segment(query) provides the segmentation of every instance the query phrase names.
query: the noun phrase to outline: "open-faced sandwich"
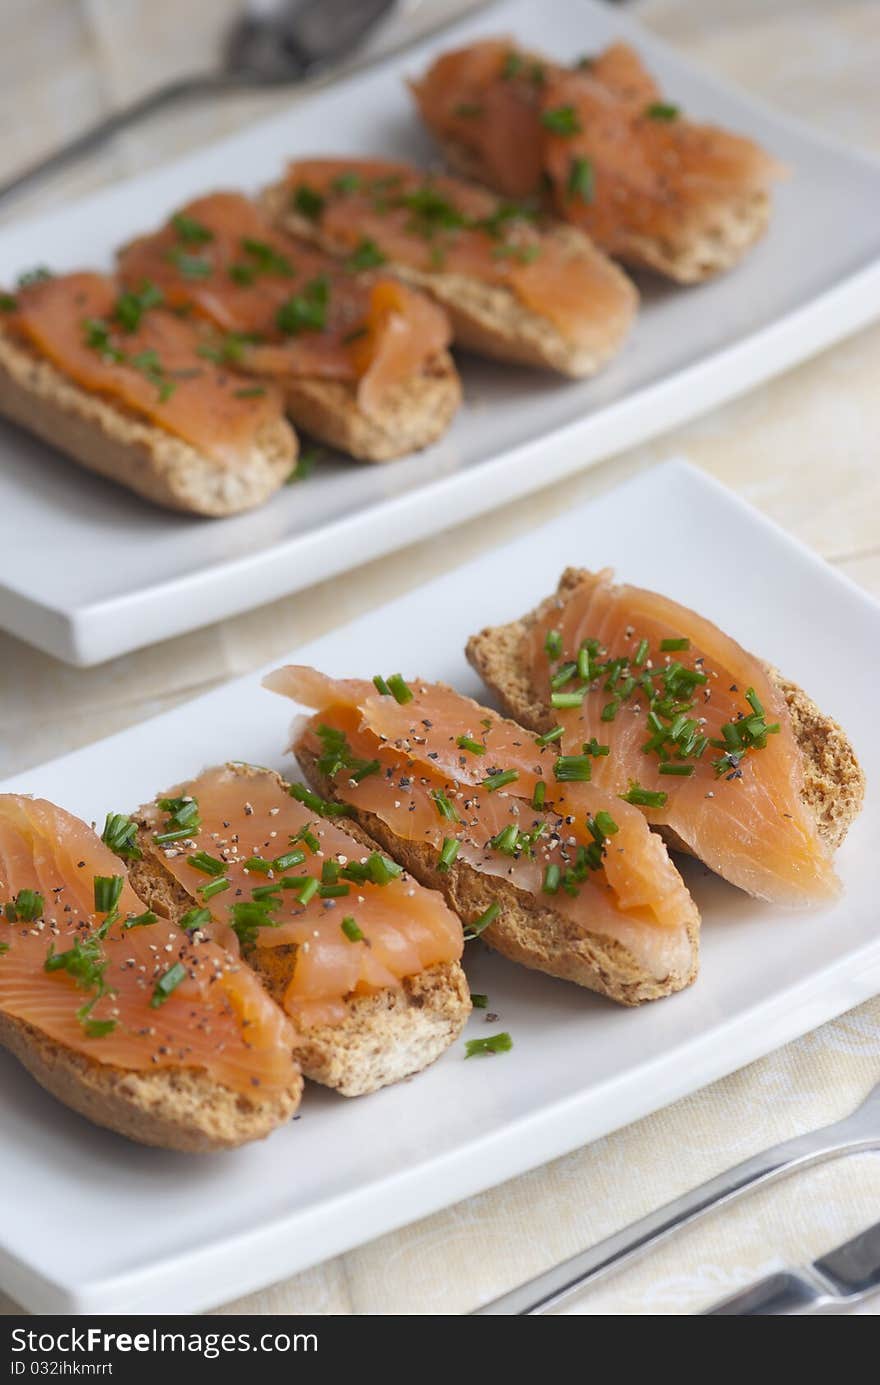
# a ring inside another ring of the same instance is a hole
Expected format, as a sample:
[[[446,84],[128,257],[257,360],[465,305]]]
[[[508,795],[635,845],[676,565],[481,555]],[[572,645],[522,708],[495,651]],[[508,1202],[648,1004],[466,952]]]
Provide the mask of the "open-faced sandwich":
[[[704,280],[736,264],[765,230],[770,216],[770,191],[781,167],[753,141],[714,126],[695,123],[666,98],[631,47],[620,42],[567,68],[504,39],[489,39],[440,56],[412,89],[422,116],[454,171],[483,183],[506,198],[535,198],[553,213],[588,233],[600,248],[629,265],[650,268],[682,284]]]
[[[363,830],[416,879],[443,894],[468,931],[516,962],[633,1005],[678,991],[695,979],[700,915],[662,843],[636,808],[589,782],[592,759],[604,752],[594,744],[573,755],[562,755],[555,737],[536,736],[443,685],[378,677],[373,682],[331,679],[309,668],[290,666],[275,671],[265,685],[316,712],[297,733],[294,750],[308,782],[345,820]]]
[[[578,229],[560,223],[538,227],[533,208],[503,200],[484,189],[452,177],[428,175],[412,165],[374,160],[312,159],[292,162],[283,181],[264,192],[263,204],[278,225],[351,262],[385,265],[400,279],[428,293],[449,313],[456,345],[497,359],[548,368],[576,378],[591,375],[620,350],[637,310],[637,292],[624,274]]]
[[[459,961],[463,950],[462,925],[440,895],[422,887],[331,804],[325,804],[301,784],[287,785],[271,770],[232,765],[210,769],[138,812],[140,859],[131,868],[139,892],[152,908],[240,956],[289,1017],[297,1036],[296,1056],[305,1076],[349,1096],[367,1093],[425,1068],[455,1040],[471,1012],[469,992]],[[348,767],[352,775],[365,774],[367,764]]]
[[[191,919],[174,922],[149,910],[133,888],[117,855],[81,821],[46,801],[6,793],[0,801],[0,1041],[57,1099],[94,1122],[145,1144],[199,1152],[233,1147],[267,1135],[296,1112],[302,1088],[294,1027],[247,967],[228,951],[194,932]],[[130,857],[134,826],[111,818],[106,836]]]
[[[200,327],[169,310],[154,284],[126,290],[109,277],[84,272],[35,279],[0,299],[0,413],[98,473],[159,504],[202,515],[225,516],[263,503],[290,475],[297,451],[296,436],[285,418],[282,391],[271,382],[259,389],[223,364],[205,357]]]
[[[356,242],[344,262],[279,230],[246,196],[218,191],[187,204],[156,232],[133,241],[119,255],[119,275],[133,292],[146,283],[158,287],[166,303],[214,329],[202,352],[262,380],[279,382],[289,416],[297,427],[355,457],[380,462],[427,446],[446,430],[460,402],[460,383],[447,348],[451,330],[445,313],[428,298],[382,270],[383,256]]]
[[[539,735],[552,738],[563,754],[581,754],[586,745],[600,740],[605,751],[591,760],[591,783],[639,808],[672,846],[697,856],[722,877],[751,894],[787,906],[828,900],[839,888],[831,858],[861,808],[865,778],[842,728],[820,711],[805,692],[698,614],[663,596],[633,586],[615,585],[612,573],[568,569],[555,593],[523,618],[472,637],[467,656],[510,715]]]

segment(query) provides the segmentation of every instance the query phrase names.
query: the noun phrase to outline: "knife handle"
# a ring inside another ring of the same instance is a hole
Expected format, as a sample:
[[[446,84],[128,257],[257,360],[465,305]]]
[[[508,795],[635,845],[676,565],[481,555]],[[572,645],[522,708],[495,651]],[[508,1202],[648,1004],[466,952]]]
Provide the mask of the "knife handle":
[[[702,1315],[795,1315],[815,1312],[821,1308],[841,1301],[838,1295],[830,1292],[830,1286],[819,1276],[808,1270],[782,1271],[766,1277],[704,1312]]]

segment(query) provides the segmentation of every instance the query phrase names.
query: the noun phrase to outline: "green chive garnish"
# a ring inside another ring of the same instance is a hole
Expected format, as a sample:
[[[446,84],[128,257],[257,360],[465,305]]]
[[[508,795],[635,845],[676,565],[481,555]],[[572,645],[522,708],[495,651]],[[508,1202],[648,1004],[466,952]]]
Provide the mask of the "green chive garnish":
[[[148,910],[139,915],[131,915],[126,918],[122,927],[126,930],[139,927],[152,925],[158,921],[158,915],[150,910]]]
[[[385,679],[380,675],[375,675],[372,680],[378,692],[382,695],[391,695],[391,691]]]
[[[301,905],[305,906],[311,901],[318,892],[320,888],[318,880],[314,877],[309,876],[304,878],[303,884],[299,891],[299,901]]]
[[[150,1004],[151,1008],[159,1008],[187,976],[186,969],[182,963],[177,962],[156,981]]]
[[[466,735],[462,735],[458,737],[456,742],[459,747],[477,755],[484,755],[486,752],[486,746]]]
[[[137,824],[124,814],[107,813],[101,840],[121,859],[130,860],[140,859],[142,854],[136,844],[137,832]]]
[[[632,662],[634,666],[640,666],[644,665],[646,659],[649,651],[649,641],[644,637],[639,644]]]
[[[319,896],[323,899],[342,897],[347,896],[350,892],[350,884],[341,882],[337,884],[321,884],[318,889]]]
[[[563,648],[563,644],[561,632],[557,630],[548,630],[545,639],[544,645],[545,651],[551,660],[557,659],[561,656]]]
[[[21,889],[11,902],[5,905],[4,913],[8,922],[32,922],[42,917],[44,912],[44,900],[42,894],[31,889]]]
[[[465,929],[464,936],[466,941],[475,939],[481,935],[483,931],[491,925],[501,912],[501,906],[496,900],[471,924]]]
[[[500,830],[490,841],[487,845],[503,854],[512,855],[516,853],[519,841],[519,829],[515,824],[511,824]]]
[[[564,729],[562,725],[557,725],[550,731],[540,736],[536,737],[535,744],[539,747],[543,747],[561,738],[564,733]]]
[[[594,820],[597,828],[601,833],[605,837],[616,834],[619,830],[618,824],[614,820],[609,813],[603,810],[597,813]]]
[[[193,907],[181,916],[179,923],[179,927],[184,931],[188,931],[200,928],[205,924],[211,922],[211,913],[207,908],[197,907]]]
[[[430,795],[436,805],[438,813],[443,818],[450,821],[459,821],[460,819],[456,810],[443,789],[436,789],[431,791]]]
[[[396,673],[387,679],[387,685],[390,692],[398,704],[404,705],[412,701],[414,695],[400,674]]]
[[[543,893],[554,894],[558,892],[561,875],[561,871],[559,866],[555,864],[549,864],[546,868],[544,875],[542,886]]]
[[[465,1045],[466,1051],[465,1058],[485,1054],[494,1054],[512,1050],[513,1042],[509,1033],[503,1032],[498,1034],[484,1038],[479,1038],[466,1041]]]
[[[551,705],[555,708],[568,708],[581,706],[589,689],[585,686],[574,692],[551,692]]]
[[[230,888],[230,881],[225,878],[215,880],[200,888],[199,892],[204,900],[209,899],[222,892],[224,892]]]
[[[663,652],[681,651],[690,649],[690,640],[686,637],[680,638],[671,638],[660,640],[660,650]]]
[[[453,863],[460,848],[460,842],[454,838],[446,837],[443,840],[438,863],[438,869],[442,871],[448,871]]]
[[[224,862],[203,851],[187,857],[187,861],[193,868],[209,876],[216,877],[223,875],[226,868]]]
[[[124,881],[122,876],[102,877],[97,875],[94,879],[94,902],[96,912],[107,914],[115,909],[122,892]]]
[[[304,851],[295,849],[281,855],[274,859],[272,863],[273,870],[283,872],[303,863],[306,859],[306,855]]]
[[[536,783],[532,798],[532,806],[538,811],[542,810],[544,806],[546,795],[546,784],[542,779]]]
[[[306,184],[301,184],[295,191],[293,195],[293,204],[295,209],[310,220],[316,220],[321,216],[324,206],[324,198],[317,191]]]
[[[593,164],[588,158],[577,156],[571,159],[566,186],[567,195],[570,200],[578,196],[582,202],[589,204],[594,200],[595,180]]]
[[[300,784],[292,784],[289,789],[289,794],[312,811],[326,817],[333,817],[344,816],[348,810],[347,805],[323,799],[305,786]]]
[[[517,770],[508,770],[504,771],[492,773],[481,781],[481,785],[486,788],[488,792],[494,792],[518,780],[519,776]]]
[[[681,109],[675,105],[659,102],[655,102],[646,106],[644,113],[647,118],[662,121],[672,121],[678,118]]]
[[[342,920],[340,926],[342,931],[349,940],[353,942],[364,940],[365,936],[353,916],[345,916]]]
[[[488,1006],[488,995],[481,993],[471,993],[470,998],[473,1008],[478,1009],[486,1009]]]
[[[273,867],[272,861],[258,856],[251,856],[243,862],[244,869],[250,873],[256,873],[267,875],[272,871]]]
[[[577,113],[572,105],[563,105],[556,108],[543,111],[540,118],[543,126],[555,134],[570,136],[580,132],[582,128]]]
[[[660,791],[651,791],[644,788],[634,781],[630,781],[630,785],[627,792],[618,796],[624,801],[637,806],[658,807],[664,806],[667,800],[667,794]]]
[[[595,737],[592,737],[590,741],[583,743],[583,752],[594,757],[608,756],[610,752],[610,746],[598,743]]]
[[[567,755],[558,757],[554,764],[554,775],[558,781],[587,782],[591,777],[591,759],[589,755]]]
[[[693,775],[695,771],[695,765],[691,763],[674,762],[664,762],[659,767],[659,773],[663,775],[682,777],[689,777]]]

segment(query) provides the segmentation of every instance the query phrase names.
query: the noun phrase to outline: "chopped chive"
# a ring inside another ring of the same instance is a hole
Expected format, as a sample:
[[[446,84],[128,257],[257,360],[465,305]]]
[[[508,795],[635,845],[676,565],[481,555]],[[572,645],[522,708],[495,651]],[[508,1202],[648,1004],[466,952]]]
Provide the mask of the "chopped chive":
[[[681,109],[678,106],[661,102],[655,102],[647,105],[644,112],[645,116],[648,118],[660,121],[672,121],[678,118]]]
[[[645,663],[649,650],[649,641],[644,637],[640,642],[638,646],[632,662],[634,666],[641,667]]]
[[[116,907],[122,892],[124,881],[122,876],[105,877],[97,876],[94,879],[94,902],[96,912],[107,914],[113,911]]]
[[[188,931],[202,927],[203,924],[210,923],[211,919],[211,913],[207,908],[199,907],[193,907],[181,916],[178,927],[184,931]]]
[[[272,865],[273,870],[281,872],[285,871],[303,863],[306,859],[306,855],[304,851],[297,849],[284,853],[273,860]]]
[[[481,781],[481,785],[486,788],[488,792],[494,792],[501,788],[518,780],[519,776],[518,771],[514,770],[507,770],[505,771],[490,773],[486,778]]]
[[[187,862],[195,869],[210,876],[220,876],[224,874],[226,867],[224,862],[203,851],[187,857]]]
[[[302,841],[314,855],[319,849],[320,845],[319,839],[310,830],[312,824],[308,824],[289,837],[291,844]]]
[[[347,883],[342,882],[337,884],[321,884],[318,888],[319,896],[323,899],[342,897],[347,896],[350,892],[351,886]]]
[[[620,706],[620,699],[614,699],[604,705],[600,714],[600,720],[604,722],[609,722],[615,719]]]
[[[558,892],[561,876],[561,871],[559,866],[555,864],[549,864],[546,868],[543,879],[542,888],[543,892],[550,894],[554,894]]]
[[[387,258],[377,245],[374,240],[364,237],[346,261],[346,267],[353,272],[357,272],[378,267],[386,263]]]
[[[453,863],[460,848],[460,842],[454,838],[446,837],[443,840],[438,863],[438,869],[442,871],[448,871]]]
[[[587,205],[593,201],[595,192],[595,179],[593,163],[587,157],[577,156],[571,159],[566,186],[566,190],[569,200],[578,197]]]
[[[466,735],[462,735],[458,737],[456,742],[459,747],[477,755],[482,755],[486,753],[486,746]]]
[[[622,800],[637,806],[658,807],[664,806],[667,800],[667,793],[660,791],[651,791],[644,788],[634,781],[630,781],[630,785],[627,792],[619,795]]]
[[[130,915],[124,920],[123,927],[126,930],[139,927],[151,925],[158,921],[158,915],[151,910],[147,910],[138,915]]]
[[[206,885],[200,888],[199,892],[204,900],[210,899],[216,895],[229,889],[230,887],[230,881],[225,878],[220,878],[212,881]]]
[[[764,709],[753,687],[749,687],[745,694],[746,699],[756,715],[763,718],[765,714]]]
[[[380,675],[375,675],[372,681],[378,692],[382,695],[391,695],[391,691],[385,679]]]
[[[281,906],[281,898],[277,891],[281,888],[280,882],[276,882],[263,886],[255,887],[252,891],[252,900],[265,904],[266,903],[273,908]]]
[[[587,755],[567,755],[558,757],[554,764],[554,775],[558,781],[587,782],[591,777],[591,757]]]
[[[309,876],[304,878],[303,884],[299,891],[299,902],[304,906],[310,902],[318,892],[320,888],[317,878]]]
[[[575,108],[571,105],[563,105],[556,108],[546,110],[541,113],[541,124],[553,133],[565,136],[569,136],[580,132],[582,128]]]
[[[412,701],[414,695],[400,674],[396,673],[387,679],[387,685],[391,694],[399,705],[404,705]]]
[[[583,752],[594,757],[608,756],[610,752],[610,746],[601,744],[593,736],[590,741],[583,743]]]
[[[356,170],[348,170],[338,175],[332,180],[331,185],[332,190],[339,194],[347,194],[358,190],[361,185],[361,174]]]
[[[514,824],[510,824],[498,832],[488,843],[490,847],[504,854],[511,855],[516,853],[519,841],[519,828]]]
[[[44,900],[42,894],[31,889],[21,889],[11,902],[6,904],[4,908],[5,918],[10,922],[32,922],[42,917],[44,910]]]
[[[289,794],[311,810],[323,816],[330,817],[344,816],[348,810],[347,805],[323,799],[305,786],[300,784],[292,784],[289,789]]]
[[[465,929],[464,936],[466,941],[477,938],[491,925],[501,912],[501,906],[496,900],[471,924]]]
[[[443,818],[452,821],[459,821],[460,819],[456,809],[447,796],[444,790],[440,789],[436,789],[431,791],[430,795],[436,805],[439,815]]]
[[[574,692],[551,692],[551,705],[556,708],[567,708],[581,706],[589,689],[585,686]]]
[[[342,920],[340,926],[342,931],[349,940],[353,942],[364,940],[365,936],[353,916],[345,916]]]
[[[214,239],[214,234],[212,230],[202,223],[182,213],[178,213],[171,217],[171,223],[180,240],[188,244],[196,245],[208,243]]]
[[[325,199],[317,191],[306,184],[302,184],[296,188],[293,197],[294,208],[310,220],[317,220],[322,214]]]
[[[545,639],[544,645],[545,651],[550,659],[555,660],[561,656],[563,648],[563,642],[561,632],[557,630],[548,630]]]
[[[273,867],[272,861],[258,856],[251,856],[244,861],[243,865],[244,869],[250,873],[256,873],[267,875],[272,871]]]
[[[307,448],[298,458],[296,463],[284,481],[287,486],[306,479],[311,475],[315,465],[324,455],[319,448]]]
[[[503,1032],[498,1034],[484,1038],[479,1038],[466,1041],[465,1046],[466,1051],[465,1058],[485,1054],[493,1054],[512,1050],[513,1042],[509,1033]]]
[[[379,852],[372,852],[369,856],[366,863],[370,880],[375,884],[382,886],[387,885],[392,880],[400,877],[403,873],[402,867]]]
[[[177,962],[160,977],[155,984],[153,994],[150,1003],[151,1008],[159,1008],[187,976],[186,969],[181,962]]]
[[[130,860],[140,859],[142,854],[136,843],[137,835],[137,824],[124,814],[107,813],[101,840],[121,859]]]
[[[532,806],[538,811],[542,810],[544,806],[546,795],[546,784],[542,779],[536,783],[532,798]]]
[[[543,747],[561,738],[564,733],[564,729],[562,725],[557,725],[550,731],[540,736],[536,737],[535,744],[539,747]]]
[[[561,688],[574,677],[577,672],[578,667],[576,662],[572,661],[568,661],[560,666],[560,667],[550,680],[550,686],[552,690],[557,690]]]
[[[659,767],[659,773],[667,776],[688,777],[692,776],[695,771],[695,767],[692,763],[672,762],[664,762]]]
[[[607,811],[602,810],[596,814],[594,820],[597,827],[604,837],[615,835],[619,830],[618,825]]]
[[[690,649],[690,639],[686,637],[680,638],[670,638],[661,640],[659,648],[663,652],[669,652],[686,650]]]
[[[481,993],[471,993],[470,998],[472,1007],[476,1009],[486,1009],[488,1006],[488,995]]]

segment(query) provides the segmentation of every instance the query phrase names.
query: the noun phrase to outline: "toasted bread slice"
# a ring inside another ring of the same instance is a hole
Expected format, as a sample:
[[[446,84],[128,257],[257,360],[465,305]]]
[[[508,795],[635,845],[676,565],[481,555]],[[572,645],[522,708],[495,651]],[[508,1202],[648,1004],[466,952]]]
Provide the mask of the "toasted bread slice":
[[[346,999],[346,1016],[341,1022],[310,1025],[295,1021],[300,1042],[295,1053],[304,1076],[348,1096],[364,1095],[415,1073],[430,1065],[453,1043],[465,1025],[471,1009],[469,987],[458,962],[440,963],[404,980],[401,986]],[[171,874],[153,840],[152,828],[148,828],[141,816],[138,841],[143,857],[128,870],[133,886],[150,908],[175,921],[197,902]],[[256,944],[243,955],[275,1000],[281,1002],[293,975],[297,946],[262,947]],[[371,851],[377,843],[348,823],[345,828]],[[235,765],[236,772],[247,778],[251,768]]]
[[[427,361],[418,373],[390,387],[383,395],[380,408],[368,414],[358,403],[356,387],[346,382],[315,378],[285,380],[285,394],[288,415],[297,427],[318,440],[362,461],[385,462],[425,448],[445,434],[461,403],[461,383],[450,354],[443,349]]]
[[[234,1148],[264,1137],[289,1120],[298,1108],[303,1083],[299,1075],[289,1089],[274,1099],[262,1101],[219,1084],[202,1070],[187,1068],[134,1071],[99,1063],[56,1042],[26,1021],[0,1013],[0,1044],[11,1052],[42,1087],[58,1100],[93,1123],[145,1145],[189,1153],[204,1153]]]
[[[839,847],[862,806],[866,779],[846,734],[834,720],[823,713],[802,689],[769,666],[765,666],[770,677],[783,694],[803,761],[802,800],[814,818],[819,835],[831,850]],[[521,653],[528,630],[549,611],[560,607],[585,577],[583,570],[570,568],[563,573],[556,593],[522,618],[505,625],[485,629],[467,642],[467,658],[510,715],[531,730],[543,732],[556,722],[556,718],[540,690],[533,688],[530,670]],[[660,830],[670,846],[686,852],[688,848],[668,827]]]
[[[298,442],[290,425],[281,417],[265,427],[252,450],[235,468],[212,460],[184,441],[111,400],[83,389],[28,346],[0,326],[0,413],[71,457],[89,469],[159,505],[176,510],[213,517],[230,515],[261,505],[283,485],[296,459]]]
[[[542,232],[546,240],[555,242],[568,256],[582,258],[612,280],[621,302],[615,317],[596,324],[590,336],[577,343],[567,338],[549,318],[529,308],[507,286],[459,272],[421,270],[397,261],[390,266],[400,279],[429,295],[449,313],[455,346],[497,360],[548,369],[572,378],[589,377],[619,351],[637,309],[637,291],[624,274],[605,257],[580,230],[558,223]],[[338,256],[350,253],[322,232],[319,224],[291,208],[288,184],[280,183],[265,189],[261,199],[264,209],[279,227]]]
[[[663,977],[648,976],[643,965],[621,941],[596,933],[553,909],[545,898],[541,900],[499,876],[485,874],[457,859],[447,871],[438,870],[438,853],[433,844],[399,839],[377,815],[349,806],[348,820],[378,843],[422,885],[442,892],[453,910],[466,920],[481,916],[494,902],[502,905],[498,918],[483,931],[480,938],[501,954],[526,967],[574,983],[630,1007],[674,993],[691,984],[697,975],[699,952],[698,924],[688,920],[682,958]],[[334,784],[319,770],[316,757],[301,743],[293,748],[307,783],[324,798],[335,798]]]

